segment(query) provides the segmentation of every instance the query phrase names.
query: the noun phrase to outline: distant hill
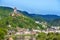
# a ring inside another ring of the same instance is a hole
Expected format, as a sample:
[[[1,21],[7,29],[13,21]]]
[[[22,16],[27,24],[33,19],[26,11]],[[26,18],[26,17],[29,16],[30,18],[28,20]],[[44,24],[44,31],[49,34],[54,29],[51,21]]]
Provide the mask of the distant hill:
[[[24,11],[24,13],[23,11],[24,15],[26,15],[36,20],[37,21],[44,22],[45,20],[48,24],[49,25],[60,26],[60,21],[59,23],[60,19],[60,16],[56,15],[47,15],[35,14],[29,14],[29,13]]]
[[[45,19],[39,15],[37,14],[29,14],[28,12],[24,11],[23,10],[23,14],[32,18],[37,21],[43,22],[44,20],[45,22]]]
[[[39,15],[42,17],[47,21],[48,21],[48,22],[58,18],[60,18],[60,16],[54,15]]]
[[[29,14],[28,12],[24,11],[22,11],[23,14],[32,18],[38,21],[45,21],[49,22],[55,19],[56,19],[60,18],[60,16],[56,15],[47,15],[35,14]]]
[[[42,21],[40,20],[44,21],[45,21],[49,24],[48,25],[60,26],[60,16],[56,15],[42,15],[34,14],[30,14],[31,17],[35,17],[33,18],[37,20],[38,18],[38,21]],[[42,17],[44,19],[42,20]]]
[[[52,22],[51,20],[51,25],[56,26],[60,26],[60,18],[56,19],[55,18]]]

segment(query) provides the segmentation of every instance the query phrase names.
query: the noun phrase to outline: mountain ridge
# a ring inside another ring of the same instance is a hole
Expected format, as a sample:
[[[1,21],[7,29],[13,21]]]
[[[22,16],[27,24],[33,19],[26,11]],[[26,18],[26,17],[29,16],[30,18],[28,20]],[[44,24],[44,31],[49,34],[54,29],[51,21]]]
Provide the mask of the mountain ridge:
[[[24,15],[27,15],[31,17],[38,17],[42,18],[46,21],[49,22],[55,19],[56,19],[60,18],[60,16],[56,15],[52,15],[48,14],[44,15],[40,14],[30,14],[26,12],[25,13]]]
[[[56,18],[60,18],[60,16],[56,15],[52,15],[48,14],[44,15],[40,14],[31,14],[25,11],[23,11],[17,10],[27,16],[32,17],[30,18],[37,16],[42,18],[46,20],[46,21],[50,21],[51,18],[51,20]],[[0,6],[1,7],[5,8],[6,9],[11,9],[12,12],[13,10],[13,8]],[[50,19],[49,20],[49,18],[50,18]]]

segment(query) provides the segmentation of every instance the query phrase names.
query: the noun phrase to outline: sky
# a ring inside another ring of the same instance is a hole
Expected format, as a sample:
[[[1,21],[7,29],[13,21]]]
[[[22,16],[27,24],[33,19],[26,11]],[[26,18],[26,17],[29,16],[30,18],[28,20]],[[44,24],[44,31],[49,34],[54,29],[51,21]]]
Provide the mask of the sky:
[[[18,10],[26,11],[32,14],[45,14],[43,15],[50,14],[59,15],[60,17],[60,0],[0,0],[0,6],[5,6],[15,8],[13,7],[17,7]]]

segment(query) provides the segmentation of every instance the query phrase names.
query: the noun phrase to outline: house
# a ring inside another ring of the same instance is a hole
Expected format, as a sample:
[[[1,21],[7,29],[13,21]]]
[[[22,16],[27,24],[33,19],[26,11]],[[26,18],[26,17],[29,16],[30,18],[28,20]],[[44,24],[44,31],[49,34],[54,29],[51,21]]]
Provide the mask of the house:
[[[40,25],[41,23],[42,27],[47,28],[47,22],[41,22]]]
[[[60,26],[51,26],[51,28],[58,30],[60,29]]]
[[[39,24],[40,22],[39,21],[35,21],[35,23]]]

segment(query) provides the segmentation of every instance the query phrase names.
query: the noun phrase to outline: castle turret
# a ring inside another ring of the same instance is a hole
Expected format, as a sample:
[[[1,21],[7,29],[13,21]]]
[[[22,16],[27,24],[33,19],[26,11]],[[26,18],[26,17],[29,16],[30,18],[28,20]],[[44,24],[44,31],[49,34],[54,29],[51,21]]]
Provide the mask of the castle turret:
[[[14,7],[14,9],[12,13],[9,15],[15,17],[16,16],[20,16],[20,13],[19,15],[20,12],[18,12],[16,7]]]
[[[15,6],[13,12],[11,15],[11,16],[15,16],[17,13],[17,8]]]
[[[14,7],[14,13],[17,13],[17,9],[18,8]]]

